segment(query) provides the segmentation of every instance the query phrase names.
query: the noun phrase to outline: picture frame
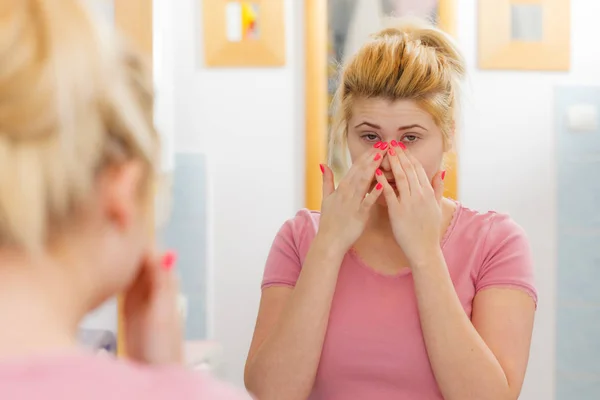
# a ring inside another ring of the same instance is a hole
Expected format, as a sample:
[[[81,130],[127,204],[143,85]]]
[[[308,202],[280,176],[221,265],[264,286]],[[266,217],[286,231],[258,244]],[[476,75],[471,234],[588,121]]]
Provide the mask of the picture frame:
[[[333,100],[332,94],[335,87],[332,76],[336,73],[334,64],[339,62],[339,56],[332,59],[332,53],[338,54],[332,45],[330,22],[332,0],[305,0],[305,140],[305,207],[319,211],[322,198],[322,175],[317,164],[327,162],[327,147],[330,123],[329,111]],[[456,0],[406,0],[403,4],[422,6],[426,3],[435,4],[435,13],[434,18],[437,26],[452,36],[456,36]],[[446,174],[444,195],[454,199],[458,199],[458,176],[459,158],[455,149],[448,153],[445,162]],[[391,2],[398,4],[403,0],[368,0],[363,3],[377,6],[376,2],[386,2],[388,7]],[[345,7],[354,1],[355,5],[362,0],[343,1]],[[374,27],[372,33],[381,28]],[[336,16],[345,14],[335,12]],[[396,18],[401,16],[394,12]],[[459,138],[455,137],[456,144]]]
[[[202,0],[203,49],[205,66],[210,67],[276,67],[285,65],[286,60],[285,47],[285,20],[283,0],[224,1],[220,0]]]
[[[491,70],[565,71],[570,70],[570,0],[480,0],[478,7],[478,60],[479,68]]]

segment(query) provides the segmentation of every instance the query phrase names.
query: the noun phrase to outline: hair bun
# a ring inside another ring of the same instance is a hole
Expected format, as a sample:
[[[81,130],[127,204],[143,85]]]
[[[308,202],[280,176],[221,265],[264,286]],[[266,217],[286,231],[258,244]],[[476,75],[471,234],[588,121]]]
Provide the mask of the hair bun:
[[[400,19],[396,18],[389,18],[386,22],[386,27],[372,36],[374,40],[384,40],[388,38],[402,38],[402,40],[413,42],[434,49],[438,55],[444,58],[447,63],[451,66],[454,73],[457,78],[461,79],[465,76],[466,72],[465,62],[454,40],[450,35],[426,20],[415,17],[404,17]]]

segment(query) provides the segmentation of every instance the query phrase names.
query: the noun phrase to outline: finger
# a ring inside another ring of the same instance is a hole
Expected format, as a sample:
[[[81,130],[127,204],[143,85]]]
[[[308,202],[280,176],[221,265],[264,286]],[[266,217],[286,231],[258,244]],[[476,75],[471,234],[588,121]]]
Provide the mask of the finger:
[[[400,161],[397,154],[396,155],[396,151],[393,147],[388,150],[388,157],[390,165],[400,197],[401,199],[404,195],[406,197],[410,196],[410,187],[408,182],[406,173],[400,164]]]
[[[374,174],[374,171],[381,163],[385,154],[385,150],[383,150],[380,145],[379,147],[373,147],[367,151],[366,151],[354,162],[349,171],[349,180],[352,179],[357,175],[362,175],[365,169],[372,169]]]
[[[361,208],[363,213],[368,213],[377,200],[379,198],[383,191],[383,186],[381,183],[377,183],[377,184],[373,189],[365,198],[362,203]]]
[[[374,178],[375,171],[381,164],[383,160],[385,152],[379,148],[372,148],[360,157],[352,166],[349,172],[340,184],[341,188],[351,191],[354,195],[362,200],[365,197]]]
[[[384,196],[389,209],[392,210],[399,205],[398,199],[394,190],[387,180],[383,173],[379,170],[377,170],[376,177],[378,183],[375,188],[381,187]]]
[[[440,203],[443,197],[444,189],[444,180],[446,171],[444,170],[439,172],[434,176],[434,177],[431,184],[433,188],[436,200]]]
[[[401,166],[404,171],[410,189],[410,193],[414,194],[421,191],[421,186],[414,167],[407,155],[407,150],[405,146],[401,146],[401,149],[397,151],[399,161]]]
[[[130,307],[134,307],[149,296],[156,279],[155,276],[157,268],[155,266],[157,263],[158,257],[153,250],[149,250],[139,261],[139,265],[137,273],[135,277],[129,286],[125,291],[125,306],[128,311]]]
[[[180,323],[179,304],[178,305],[179,283],[178,275],[174,273],[174,267],[176,260],[176,255],[173,251],[168,251],[161,256],[157,276],[152,295],[153,297],[154,310],[156,318],[166,323],[176,325]],[[171,326],[170,329],[177,329],[179,326]]]
[[[334,192],[335,188],[334,181],[334,175],[332,170],[328,166],[324,164],[320,164],[320,168],[322,173],[323,181],[322,194],[322,198],[324,199]]]
[[[409,150],[406,150],[405,153],[407,157],[412,164],[415,171],[420,184],[422,188],[428,187],[430,182],[424,169],[421,163],[413,156]]]
[[[167,251],[161,256],[160,263],[160,268],[158,268],[159,273],[157,275],[157,286],[160,286],[161,289],[169,291],[177,289],[177,278],[173,271],[177,260],[177,254],[173,251]]]

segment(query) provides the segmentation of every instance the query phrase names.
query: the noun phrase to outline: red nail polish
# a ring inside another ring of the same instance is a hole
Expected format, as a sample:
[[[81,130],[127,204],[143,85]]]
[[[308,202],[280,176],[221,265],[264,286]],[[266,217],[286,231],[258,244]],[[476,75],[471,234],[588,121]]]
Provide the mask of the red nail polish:
[[[404,143],[400,142],[399,141],[398,145],[401,149],[406,150],[406,147]]]
[[[375,186],[376,190],[381,190],[383,187],[384,186],[380,183],[377,183],[376,188]]]
[[[382,171],[378,168],[377,170],[376,168],[376,175],[380,176],[382,175]]]
[[[374,161],[379,161],[377,160],[381,159],[381,154],[379,153],[377,153],[374,158]]]
[[[324,168],[323,164],[319,164],[320,169],[323,174],[324,172]]]
[[[174,266],[176,259],[176,255],[173,251],[168,251],[163,255],[162,262],[162,268],[166,271],[170,271]]]
[[[441,179],[444,180],[446,173],[446,172],[444,169],[441,173]]]
[[[380,147],[381,150],[384,150],[388,148],[388,144],[387,142],[383,142]]]
[[[396,155],[396,153],[394,149],[392,148],[391,147],[388,151],[389,155],[394,156]]]
[[[374,148],[380,148],[382,146],[382,142],[378,142],[374,144]]]
[[[396,147],[398,146],[398,142],[394,140],[393,139],[390,143],[391,147]]]

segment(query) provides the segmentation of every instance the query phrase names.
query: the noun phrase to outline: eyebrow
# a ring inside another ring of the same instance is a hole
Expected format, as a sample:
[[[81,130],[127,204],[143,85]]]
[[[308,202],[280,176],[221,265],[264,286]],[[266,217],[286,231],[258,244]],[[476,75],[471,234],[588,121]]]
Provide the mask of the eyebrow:
[[[370,127],[374,129],[381,129],[381,127],[375,124],[365,121],[355,126],[355,128],[358,128],[364,125]]]
[[[411,124],[413,125],[402,126],[398,128],[398,131],[400,131],[415,128],[419,128],[424,130],[427,131],[427,129],[422,126],[418,124]],[[382,128],[378,125],[365,121],[355,126],[355,128],[358,128],[364,125],[370,127],[374,129],[380,129]]]

